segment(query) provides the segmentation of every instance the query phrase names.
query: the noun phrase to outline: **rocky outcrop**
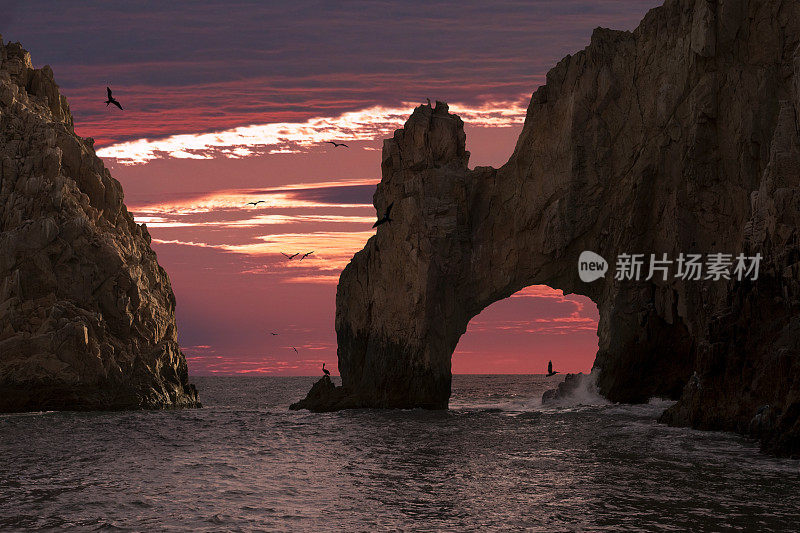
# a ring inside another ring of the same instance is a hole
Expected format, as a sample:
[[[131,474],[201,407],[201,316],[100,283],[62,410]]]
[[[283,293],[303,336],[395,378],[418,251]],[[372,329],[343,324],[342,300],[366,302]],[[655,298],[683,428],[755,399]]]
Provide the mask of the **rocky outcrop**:
[[[60,95],[51,68],[33,69],[30,56],[19,44],[3,44],[0,38],[0,411],[91,409],[156,408],[199,405],[196,389],[188,383],[187,363],[178,346],[174,315],[175,300],[166,272],[158,265],[146,227],[137,225],[123,203],[123,190],[95,154],[92,140],[76,136],[67,100]]]
[[[569,373],[564,376],[564,380],[559,383],[556,388],[545,391],[542,397],[542,404],[546,406],[549,405],[558,405],[559,402],[579,396],[582,391],[589,391],[597,393],[594,383],[591,379],[591,375],[587,375],[582,373],[573,374]]]
[[[594,372],[599,390],[612,401],[642,402],[655,395],[681,400],[663,416],[668,423],[753,432],[776,452],[798,453],[800,397],[800,247],[798,231],[800,220],[800,3],[792,0],[670,0],[650,12],[634,32],[596,29],[586,49],[561,61],[533,95],[522,132],[510,160],[502,168],[469,168],[462,121],[441,104],[418,107],[403,128],[383,144],[382,180],[373,199],[379,213],[393,202],[392,224],[383,224],[344,270],[338,286],[336,324],[343,393],[349,406],[445,408],[450,394],[450,357],[470,319],[490,304],[535,283],[590,297],[600,308],[599,345]],[[674,260],[682,253],[763,255],[758,281],[661,279],[617,280],[611,274],[590,284],[578,279],[578,255],[591,249],[609,260],[613,274],[616,257],[622,253],[666,254]]]
[[[349,399],[344,389],[336,386],[327,375],[316,381],[305,398],[290,405],[290,410],[299,410],[306,409],[318,411],[334,411],[347,408],[349,407]]]

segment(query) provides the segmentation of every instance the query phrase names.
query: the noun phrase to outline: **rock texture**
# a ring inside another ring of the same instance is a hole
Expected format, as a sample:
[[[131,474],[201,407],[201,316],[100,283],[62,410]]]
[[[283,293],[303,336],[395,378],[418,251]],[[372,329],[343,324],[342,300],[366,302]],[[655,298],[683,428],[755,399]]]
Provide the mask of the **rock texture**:
[[[403,128],[383,144],[382,180],[373,199],[378,213],[393,201],[392,224],[383,224],[344,270],[338,286],[336,324],[343,389],[337,392],[337,406],[446,408],[450,391],[450,357],[470,319],[490,304],[535,283],[590,297],[599,307],[599,347],[594,370],[599,390],[612,401],[642,402],[655,395],[680,400],[663,417],[668,423],[749,432],[762,438],[768,448],[781,453],[800,454],[800,124],[800,3],[793,0],[669,0],[649,13],[634,32],[596,29],[586,49],[561,61],[533,95],[522,132],[510,160],[502,168],[469,168],[462,121],[441,104],[418,107]],[[583,250],[594,250],[613,264],[619,253],[667,253],[673,260],[681,253],[763,254],[759,281],[617,281],[611,275],[587,285],[577,277],[577,258]],[[310,408],[330,407],[321,397]]]
[[[0,411],[147,408],[199,406],[196,389],[188,383],[186,360],[178,347],[174,316],[175,300],[166,272],[158,265],[146,227],[137,225],[123,203],[123,189],[95,155],[92,139],[83,139],[74,134],[72,117],[66,99],[60,95],[50,67],[33,69],[30,56],[19,44],[3,44],[0,38]]]

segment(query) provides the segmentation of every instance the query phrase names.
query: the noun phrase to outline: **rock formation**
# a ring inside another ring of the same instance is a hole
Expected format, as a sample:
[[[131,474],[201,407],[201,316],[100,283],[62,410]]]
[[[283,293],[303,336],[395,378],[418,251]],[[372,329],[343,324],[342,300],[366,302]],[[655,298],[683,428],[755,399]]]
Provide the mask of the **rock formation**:
[[[312,409],[351,407],[447,407],[450,391],[450,357],[470,319],[485,307],[529,285],[541,284],[590,297],[599,307],[599,347],[594,368],[600,392],[614,402],[642,402],[655,395],[680,400],[662,418],[672,424],[748,432],[760,436],[767,447],[781,453],[800,453],[800,122],[800,3],[793,0],[671,0],[651,11],[634,32],[596,29],[587,48],[560,61],[533,95],[522,132],[510,160],[499,169],[479,167],[469,171],[463,124],[443,103],[418,107],[405,125],[383,144],[382,178],[373,200],[379,214],[393,201],[392,224],[383,224],[344,270],[338,285],[336,323],[342,389],[307,404]],[[624,253],[667,254],[716,253],[763,255],[758,281],[683,281],[671,275],[667,280],[618,281],[612,276],[617,256]],[[578,278],[577,259],[583,250],[595,251],[611,262],[611,274],[591,284]]]
[[[318,411],[333,411],[347,407],[347,397],[344,389],[340,387],[336,387],[328,375],[319,379],[313,386],[305,398],[297,402],[290,405],[291,410],[311,409]]]
[[[592,379],[593,375],[589,375],[582,373],[569,373],[565,375],[564,380],[557,385],[555,389],[545,391],[542,397],[542,405],[547,406],[558,405],[560,401],[575,399],[579,400],[581,393],[585,391],[588,393],[596,394],[596,386]]]
[[[18,44],[3,45],[0,37],[0,411],[147,408],[199,406],[196,389],[188,383],[187,363],[179,348],[174,318],[175,300],[166,272],[158,265],[146,227],[137,225],[124,205],[122,188],[95,154],[92,139],[83,139],[74,134],[72,117],[66,99],[60,95],[50,67],[33,69],[30,55]]]

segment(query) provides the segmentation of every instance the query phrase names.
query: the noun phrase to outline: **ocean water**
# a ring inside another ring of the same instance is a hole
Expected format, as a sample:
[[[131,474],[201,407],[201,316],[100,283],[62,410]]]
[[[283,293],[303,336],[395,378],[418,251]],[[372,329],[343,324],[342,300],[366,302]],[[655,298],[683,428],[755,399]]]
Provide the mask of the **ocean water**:
[[[539,531],[605,530],[714,531],[724,529],[797,531],[800,520],[800,462],[761,455],[756,444],[735,435],[664,427],[655,421],[668,402],[640,406],[610,405],[586,399],[556,408],[542,408],[539,398],[559,380],[540,376],[454,376],[451,410],[438,412],[363,410],[324,414],[288,411],[287,405],[303,396],[315,378],[235,377],[196,377],[204,409],[160,412],[47,413],[0,415],[0,529],[70,528],[81,531],[426,530],[522,530]]]

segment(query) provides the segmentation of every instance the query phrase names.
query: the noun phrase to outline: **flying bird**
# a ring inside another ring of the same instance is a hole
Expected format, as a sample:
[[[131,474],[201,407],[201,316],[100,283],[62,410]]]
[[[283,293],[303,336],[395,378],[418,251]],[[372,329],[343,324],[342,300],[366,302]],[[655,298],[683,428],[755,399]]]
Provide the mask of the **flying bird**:
[[[278,334],[279,333],[271,332],[269,333],[273,336],[277,336]]]
[[[337,147],[345,147],[349,148],[349,146],[343,143],[338,143],[331,141],[327,141],[325,142],[334,145],[335,149]]]
[[[297,353],[299,353],[297,349],[293,346],[292,345],[292,349]]]
[[[251,205],[256,206],[261,203],[265,203],[264,199],[259,201],[247,202],[246,205]]]
[[[107,107],[109,104],[113,104],[116,106],[121,110],[123,110],[123,108],[119,102],[115,99],[113,98],[111,89],[107,86],[107,99],[105,102]]]
[[[554,373],[553,368],[552,361],[549,361],[548,366],[548,370],[547,377],[550,377],[560,372],[555,371]]]
[[[301,261],[305,258],[314,253],[314,251],[313,251],[306,253],[301,256],[300,261]]]
[[[326,376],[330,376],[330,371],[325,368],[325,364],[323,361],[322,370],[325,375]]]
[[[372,227],[374,228],[384,223],[389,222],[389,224],[392,220],[390,217],[390,212],[392,208],[394,202],[392,202],[386,209],[384,216],[378,219]]]
[[[288,258],[290,260],[297,256],[300,253],[291,254],[293,255],[288,255],[285,253],[281,252],[281,254]]]

